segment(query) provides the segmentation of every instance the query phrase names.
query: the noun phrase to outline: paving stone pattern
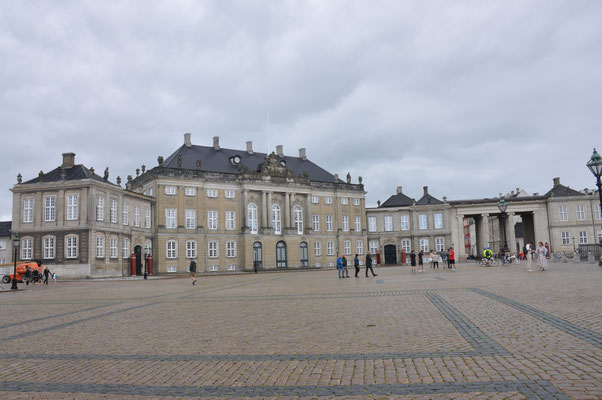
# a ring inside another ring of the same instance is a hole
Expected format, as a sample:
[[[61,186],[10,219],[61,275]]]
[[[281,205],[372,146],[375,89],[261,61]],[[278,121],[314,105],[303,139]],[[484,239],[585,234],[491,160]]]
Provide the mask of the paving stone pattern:
[[[16,293],[0,293],[2,316],[0,323],[0,398],[15,399],[219,398],[276,399],[314,398],[325,399],[602,399],[602,322],[601,269],[593,264],[552,264],[549,271],[531,274],[519,266],[484,269],[462,263],[456,272],[429,269],[423,274],[412,274],[407,267],[378,268],[379,278],[338,279],[334,270],[205,277],[194,287],[187,278],[140,281],[81,281],[31,287]]]

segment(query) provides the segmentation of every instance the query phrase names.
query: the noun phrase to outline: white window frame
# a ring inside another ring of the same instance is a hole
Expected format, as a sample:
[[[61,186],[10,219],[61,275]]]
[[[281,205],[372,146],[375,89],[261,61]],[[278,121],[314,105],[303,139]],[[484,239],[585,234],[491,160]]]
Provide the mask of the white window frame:
[[[134,220],[134,226],[136,227],[140,227],[140,208],[137,204],[135,207]]]
[[[319,204],[319,197],[317,196],[311,196],[311,203],[314,204]]]
[[[341,205],[348,205],[348,198],[346,197],[341,197]]]
[[[369,250],[371,254],[376,254],[379,249],[379,241],[377,240],[370,240],[369,243]]]
[[[440,252],[444,250],[445,248],[445,241],[444,237],[436,237],[435,240],[435,251]]]
[[[566,231],[562,232],[561,233],[561,241],[562,245],[570,245],[570,233]]]
[[[368,228],[369,232],[376,232],[377,230],[377,223],[376,218],[375,216],[371,216],[369,217],[368,218]]]
[[[6,250],[6,240],[2,240],[4,239],[0,240],[0,250]]]
[[[110,239],[110,248],[109,255],[110,259],[114,259],[118,258],[118,238],[114,236],[111,236]]]
[[[579,244],[588,244],[588,238],[587,231],[579,231]]]
[[[23,201],[23,223],[31,223],[33,222],[34,202],[34,198],[30,197],[26,197]]]
[[[105,258],[105,236],[101,234],[96,236],[96,258],[98,259]]]
[[[577,205],[576,206],[576,217],[578,221],[584,221],[585,219],[585,212],[584,205],[580,204],[579,204]]]
[[[344,243],[344,255],[351,255],[351,241],[349,240],[345,240]]]
[[[53,259],[55,258],[56,250],[56,240],[54,236],[47,236],[43,238],[43,258],[46,259]]]
[[[210,198],[217,198],[218,196],[218,190],[216,189],[207,189],[207,197]]]
[[[78,256],[78,239],[79,239],[77,235],[67,235],[65,238],[65,258],[68,259],[76,259]]]
[[[211,272],[215,272],[219,270],[219,269],[218,265],[210,265],[208,269]]]
[[[342,231],[347,232],[349,231],[349,216],[342,216],[341,220],[342,226]]]
[[[434,228],[437,229],[443,229],[443,214],[441,213],[434,213],[433,217],[434,219]]]
[[[217,230],[218,228],[218,214],[217,210],[208,210],[208,212],[207,225],[209,230]]]
[[[327,256],[334,256],[335,252],[334,247],[335,249],[335,243],[332,241],[328,241],[327,244]]]
[[[409,215],[405,214],[407,215],[401,215],[400,218],[400,230],[402,231],[406,231],[410,229],[409,216]]]
[[[127,202],[123,202],[122,207],[122,225],[126,226],[129,225],[129,203]]]
[[[361,255],[363,254],[363,240],[357,240],[356,243],[356,254]]]
[[[230,271],[235,271],[236,269],[236,265],[234,264],[230,264],[227,266],[227,270]]]
[[[165,228],[168,229],[176,229],[177,227],[177,208],[166,208],[165,211]]]
[[[326,231],[328,232],[332,232],[333,230],[333,216],[331,215],[327,215],[325,216],[326,222],[325,220],[326,227]]]
[[[330,205],[334,202],[333,201],[332,197],[325,197],[325,204]]]
[[[167,272],[170,273],[176,273],[177,271],[177,266],[167,266]]]
[[[67,196],[67,220],[72,221],[72,220],[76,220],[78,219],[79,207],[79,194],[70,194],[68,195]]]
[[[145,208],[145,228],[151,228],[151,209],[149,208]]]
[[[97,195],[96,210],[96,221],[104,221],[104,206],[105,200],[104,196],[100,195]]]
[[[177,257],[177,241],[172,239],[166,241],[166,258],[169,259],[176,259]]]
[[[176,186],[165,186],[165,194],[170,196],[175,195],[177,194],[177,190]]]
[[[317,256],[321,256],[321,241],[314,241],[314,255]]]
[[[23,238],[20,245],[21,247],[21,259],[24,260],[29,260],[33,258],[33,239],[31,238]]]
[[[360,206],[361,204],[361,200],[358,198],[354,198],[353,201],[353,205],[356,206]]]
[[[226,257],[229,258],[233,258],[237,256],[237,252],[236,243],[235,241],[227,241],[226,244]]]
[[[130,249],[130,239],[128,238],[123,238],[122,241],[122,258],[128,258],[131,256]]]
[[[210,258],[215,259],[219,257],[219,242],[214,240],[210,241],[208,241],[208,258]]]
[[[225,190],[224,193],[224,197],[227,199],[234,199],[235,197],[235,191],[233,190]]]
[[[197,257],[197,242],[194,240],[187,240],[186,243],[186,258],[188,259],[192,259],[190,258],[196,259]]]
[[[357,232],[361,232],[361,217],[359,216],[355,216],[354,219],[354,230]]]
[[[427,238],[420,238],[419,241],[419,246],[420,250],[424,252],[428,252],[430,251],[429,244],[429,239]]]
[[[559,221],[564,222],[568,221],[568,213],[567,206],[561,206],[563,205],[559,206]]]
[[[279,205],[275,204],[273,204],[271,208],[271,210],[272,226],[275,234],[281,234],[281,211]]]
[[[418,217],[419,224],[419,228],[420,230],[424,230],[428,229],[428,227],[427,214],[419,214]]]
[[[247,223],[251,234],[257,234],[258,232],[257,206],[253,203],[249,203],[247,207],[248,219]]]
[[[384,218],[384,228],[385,232],[389,232],[393,231],[393,216],[391,215],[385,215]]]
[[[315,232],[319,232],[320,230],[320,216],[315,214],[313,215],[312,216],[312,230]]]
[[[294,221],[294,226],[297,231],[298,234],[303,234],[303,211],[301,207],[302,206],[297,205],[293,207]]]
[[[235,224],[236,219],[236,215],[235,211],[226,211],[225,214],[225,224],[226,230],[235,230],[236,228],[236,222]]]
[[[191,196],[189,197],[196,196],[196,188],[194,187],[185,187],[185,196]]]
[[[45,209],[44,218],[45,222],[54,222],[56,219],[56,196],[45,196],[44,201],[45,199]]]
[[[196,210],[194,209],[186,209],[185,212],[185,228],[188,229],[196,229]]]
[[[116,199],[110,199],[110,223],[116,224],[117,222],[117,207],[118,203]]]
[[[402,239],[401,242],[401,246],[403,250],[405,250],[406,253],[410,253],[411,251],[411,239]]]

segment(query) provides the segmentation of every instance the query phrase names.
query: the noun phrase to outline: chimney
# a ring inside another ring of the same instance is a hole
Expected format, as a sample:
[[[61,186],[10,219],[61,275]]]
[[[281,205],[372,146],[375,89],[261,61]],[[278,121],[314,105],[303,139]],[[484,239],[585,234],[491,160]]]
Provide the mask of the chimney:
[[[396,194],[398,194],[396,195],[402,194],[402,186],[397,186]]]
[[[379,200],[377,200],[377,206],[380,207],[381,205],[381,201]]]
[[[283,151],[283,145],[277,145],[276,148],[276,153],[279,157],[283,157],[284,156]]]
[[[214,136],[213,139],[213,147],[215,150],[219,150],[220,149],[219,142],[219,136]]]
[[[511,192],[511,195],[514,195],[515,193],[513,189]]]
[[[68,153],[64,153],[62,154],[63,158],[63,162],[61,168],[64,169],[72,168],[74,166],[75,158],[75,153],[70,152]]]
[[[301,158],[303,160],[307,160],[306,153],[306,148],[300,148],[299,151],[299,158]]]
[[[558,187],[560,184],[560,179],[559,177],[555,177],[554,179],[553,177],[553,183],[554,183],[553,187]]]
[[[520,192],[520,188],[517,187],[516,190],[517,196]]]
[[[498,196],[500,198],[502,198],[502,193],[500,192]]]
[[[253,154],[252,141],[247,141],[246,144],[246,150],[248,154]]]
[[[428,186],[425,186],[423,187],[424,195],[426,195],[428,194]]]
[[[334,181],[337,182],[339,181],[339,176],[338,174],[334,174]]]
[[[184,143],[186,147],[190,148],[191,146],[191,133],[185,133],[184,136]]]

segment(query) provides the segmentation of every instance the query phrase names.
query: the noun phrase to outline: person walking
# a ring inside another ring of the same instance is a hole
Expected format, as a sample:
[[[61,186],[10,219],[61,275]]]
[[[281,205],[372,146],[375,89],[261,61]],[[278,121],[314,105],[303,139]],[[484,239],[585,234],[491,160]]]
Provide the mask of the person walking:
[[[348,269],[348,263],[346,258],[343,254],[342,259],[343,266],[344,272],[344,276],[345,278],[349,278]]]
[[[52,279],[54,284],[56,284],[57,275],[55,271],[53,274],[52,272]]]
[[[25,273],[24,275],[26,279],[26,285],[29,285],[29,283],[31,279],[32,275],[29,265],[28,266],[27,264]]]
[[[341,256],[338,256],[336,261],[337,265],[338,278],[344,278],[344,274],[342,258]]]
[[[354,258],[355,276],[356,278],[360,277],[358,275],[360,271],[360,264],[358,256],[358,254],[356,254]]]
[[[440,254],[437,252],[432,251],[430,256],[431,256],[432,261],[433,265],[433,268],[439,269],[439,263],[441,260]]]
[[[424,272],[424,267],[423,260],[424,254],[422,250],[418,253],[418,272]]]
[[[454,249],[452,246],[449,250],[448,255],[448,268],[454,270],[456,270],[455,263],[455,254]]]
[[[546,271],[547,265],[548,267],[547,260],[547,253],[548,253],[546,248],[542,242],[539,242],[536,250],[537,258],[537,263],[541,271]]]
[[[197,265],[193,258],[190,258],[190,263],[189,268],[190,278],[192,281],[192,285],[196,285],[197,281],[195,277]]]
[[[47,285],[48,285],[48,280],[51,273],[48,268],[47,266],[46,266],[43,271],[44,280],[44,284]]]
[[[416,272],[416,255],[414,250],[411,250],[410,256],[411,268],[411,272]]]
[[[447,264],[447,252],[444,250],[446,249],[442,249],[440,253],[441,262],[442,266],[442,269],[444,269],[448,267]]]
[[[369,251],[366,256],[366,277],[369,277],[368,272],[370,270],[374,278],[378,274],[375,274],[372,266],[372,259]]]

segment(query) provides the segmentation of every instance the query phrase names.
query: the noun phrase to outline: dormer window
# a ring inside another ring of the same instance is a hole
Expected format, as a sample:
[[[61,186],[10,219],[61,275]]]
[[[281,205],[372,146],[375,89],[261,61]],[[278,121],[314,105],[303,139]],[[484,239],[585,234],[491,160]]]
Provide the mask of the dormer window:
[[[286,161],[284,160],[280,160],[280,164],[284,167],[286,167]]]
[[[233,165],[237,165],[240,164],[241,160],[240,156],[236,155],[232,157],[230,157],[230,160]]]

